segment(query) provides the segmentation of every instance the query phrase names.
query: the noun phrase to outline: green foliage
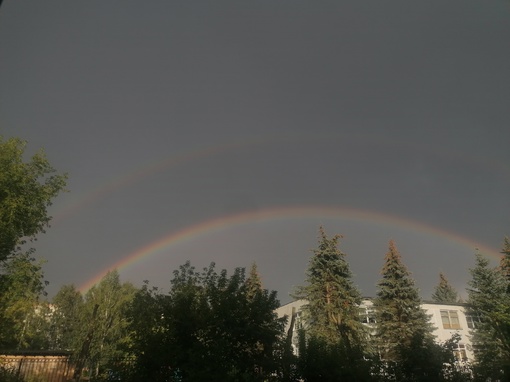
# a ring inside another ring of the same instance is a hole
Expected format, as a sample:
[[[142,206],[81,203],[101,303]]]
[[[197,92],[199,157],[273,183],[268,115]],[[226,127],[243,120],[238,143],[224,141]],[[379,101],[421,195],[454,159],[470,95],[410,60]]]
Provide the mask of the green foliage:
[[[380,382],[400,381],[413,382],[467,382],[472,380],[471,371],[469,368],[461,369],[457,363],[454,354],[454,350],[461,339],[460,334],[453,334],[452,337],[443,343],[436,343],[432,337],[423,332],[416,332],[411,340],[408,344],[401,344],[397,345],[396,352],[399,356],[399,360],[381,360],[372,367],[374,379]]]
[[[475,267],[470,270],[472,278],[469,283],[468,296],[468,302],[471,313],[479,316],[481,320],[473,334],[473,342],[476,346],[475,356],[477,361],[474,369],[477,380],[483,380],[487,378],[508,380],[510,375],[510,305],[509,282],[506,277],[505,258],[502,259],[502,266],[495,268],[490,268],[488,259],[477,253]]]
[[[85,325],[84,318],[85,314],[84,307],[84,300],[82,294],[76,289],[74,285],[63,285],[52,300],[53,311],[51,315],[50,328],[50,350],[57,350],[77,351],[81,345],[84,335],[84,329]]]
[[[6,367],[0,363],[0,381],[5,382],[25,382],[23,378],[19,376],[18,375],[17,371],[11,368]]]
[[[360,343],[365,335],[364,327],[360,324],[358,307],[361,302],[361,294],[352,281],[352,274],[344,254],[338,248],[338,242],[341,236],[337,235],[329,239],[321,226],[318,248],[313,250],[313,255],[310,260],[306,274],[306,281],[304,285],[297,288],[294,297],[307,301],[303,308],[308,325],[306,333],[335,343],[341,340],[356,343]]]
[[[65,188],[66,176],[57,174],[47,160],[43,151],[38,152],[24,163],[25,142],[16,138],[5,140],[0,135],[0,347],[12,349],[40,349],[48,347],[48,317],[50,313],[47,303],[39,300],[44,291],[45,283],[43,279],[42,262],[38,262],[32,257],[34,250],[22,251],[22,245],[28,240],[34,240],[38,233],[43,233],[52,218],[47,215],[47,208],[55,197]]]
[[[46,339],[46,318],[49,313],[47,304],[39,299],[44,292],[45,283],[42,268],[43,261],[37,261],[32,257],[33,249],[2,262],[0,278],[0,348],[7,349],[24,349],[28,348],[37,349],[45,347]]]
[[[369,360],[365,358],[361,347],[352,347],[344,341],[338,341],[336,342],[328,341],[322,337],[306,334],[305,330],[300,330],[299,335],[299,358],[298,363],[300,374],[303,380],[307,382],[324,382],[349,381],[370,381],[375,380],[375,376],[370,373],[374,370]]]
[[[458,294],[455,289],[451,286],[446,277],[443,273],[439,273],[439,279],[440,277],[439,284],[435,288],[434,292],[432,295],[432,300],[437,303],[458,303],[459,299]]]
[[[178,371],[184,380],[253,381],[263,381],[276,367],[273,357],[273,353],[282,330],[282,321],[277,319],[274,311],[279,305],[275,293],[260,289],[248,297],[248,287],[244,269],[238,267],[230,277],[224,269],[218,274],[213,264],[199,273],[188,262],[175,271],[170,292],[166,295],[160,294],[157,289],[150,289],[147,285],[138,292],[133,302],[131,315],[133,344],[132,350],[137,359],[137,374],[133,379],[142,380],[160,381],[170,378]]]
[[[120,283],[119,273],[115,270],[108,273],[83,296],[73,285],[66,285],[61,288],[52,301],[52,312],[49,327],[50,349],[55,350],[61,350],[72,351],[79,375],[83,367],[87,368],[90,375],[97,380],[101,379],[111,366],[119,364],[118,359],[128,359],[131,342],[127,310],[131,307],[137,289],[131,283]]]
[[[296,329],[296,323],[297,313],[295,308],[292,308],[291,317],[286,319],[290,319],[288,329],[284,336],[282,336],[278,342],[275,352],[273,353],[276,360],[278,360],[278,368],[275,374],[276,380],[284,382],[291,382],[299,380],[300,378],[298,367],[298,357],[294,354],[294,350],[292,345],[295,331]]]
[[[166,366],[170,365],[171,361],[166,353],[167,351],[167,342],[166,337],[168,331],[164,321],[165,317],[164,313],[168,304],[168,296],[160,294],[157,287],[150,287],[147,279],[141,289],[136,292],[128,312],[127,317],[130,323],[129,329],[131,341],[132,339],[130,353],[136,357],[136,367],[134,371],[133,379],[128,379],[134,382],[139,381],[165,381],[169,376],[171,372]]]
[[[136,288],[131,283],[121,283],[118,272],[115,270],[107,273],[98,284],[93,286],[85,295],[84,312],[84,324],[92,334],[87,356],[91,360],[93,368],[93,374],[98,377],[109,361],[127,355],[127,349],[130,347],[131,341],[129,334],[129,323],[126,319],[127,313],[136,292]]]
[[[49,163],[43,151],[38,151],[27,163],[23,162],[23,158],[26,142],[16,138],[5,140],[0,136],[0,260],[6,259],[15,250],[17,245],[22,243],[23,238],[34,238],[36,234],[43,232],[48,225],[51,218],[47,215],[47,207],[51,205],[51,201],[64,189],[66,182],[66,175],[56,174],[54,169]]]
[[[418,367],[425,371],[424,365],[407,362],[409,355],[419,349],[428,354],[432,338],[432,328],[425,312],[421,307],[421,301],[419,293],[409,272],[403,263],[394,242],[390,240],[389,247],[382,270],[382,278],[379,282],[377,296],[373,303],[376,309],[377,332],[376,338],[379,354],[384,362],[396,364],[399,368],[395,373],[401,373],[410,378],[416,378],[414,372],[410,374],[410,370],[405,365],[410,364],[414,368]],[[431,373],[430,369],[427,374]]]
[[[294,297],[305,300],[303,311],[306,324],[301,334],[299,363],[302,376],[307,380],[337,380],[334,378],[356,378],[362,381],[361,370],[367,370],[364,354],[368,332],[359,320],[359,306],[361,302],[361,294],[352,281],[352,274],[344,254],[338,248],[339,235],[328,238],[323,228],[320,226],[318,246],[313,252],[306,274],[306,284],[297,288]]]
[[[248,277],[246,280],[247,298],[251,300],[255,298],[257,294],[259,294],[262,289],[262,282],[257,267],[256,263],[252,263]]]
[[[501,251],[502,255],[500,262],[500,268],[510,285],[510,240],[507,236],[504,239],[503,247]]]
[[[456,375],[460,376],[455,369],[450,370],[449,375],[445,375],[445,365],[451,365],[454,363],[453,344],[458,342],[460,338],[453,338],[445,344],[437,344],[427,332],[423,331],[416,331],[411,339],[410,344],[401,344],[398,346],[399,362],[394,363],[394,375],[400,380],[422,382],[438,382],[452,379]]]
[[[485,258],[481,255],[477,253],[475,267],[470,270],[472,278],[469,283],[470,288],[468,288],[469,304],[478,313],[484,317],[484,321],[496,320],[504,313],[506,303],[505,299],[506,291],[506,281],[504,275],[496,268],[491,268],[489,264],[489,260]]]

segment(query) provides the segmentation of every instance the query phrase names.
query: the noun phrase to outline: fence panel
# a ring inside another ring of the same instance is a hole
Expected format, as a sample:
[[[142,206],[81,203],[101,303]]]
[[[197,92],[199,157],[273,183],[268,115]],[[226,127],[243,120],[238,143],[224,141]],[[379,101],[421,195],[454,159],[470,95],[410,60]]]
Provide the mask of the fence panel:
[[[0,356],[0,364],[15,371],[20,376],[27,380],[41,382],[68,382],[72,377],[72,369],[69,361],[69,357],[65,356],[27,356],[23,355],[17,356]]]

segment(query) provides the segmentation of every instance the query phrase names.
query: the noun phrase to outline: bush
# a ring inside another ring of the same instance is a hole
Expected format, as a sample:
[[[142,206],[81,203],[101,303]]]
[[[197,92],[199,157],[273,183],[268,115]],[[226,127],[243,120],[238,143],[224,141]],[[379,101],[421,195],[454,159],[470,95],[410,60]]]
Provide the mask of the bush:
[[[24,382],[23,378],[17,375],[16,371],[14,369],[6,367],[5,366],[0,364],[0,381],[5,382]]]

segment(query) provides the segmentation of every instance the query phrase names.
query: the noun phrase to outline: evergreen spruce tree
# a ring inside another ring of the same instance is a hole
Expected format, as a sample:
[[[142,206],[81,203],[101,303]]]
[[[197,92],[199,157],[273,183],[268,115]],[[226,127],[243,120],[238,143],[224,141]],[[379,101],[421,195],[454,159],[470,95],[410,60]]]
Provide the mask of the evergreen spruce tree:
[[[500,267],[510,286],[510,239],[507,237],[505,237],[502,250],[501,251],[502,256],[500,260]]]
[[[336,381],[344,378],[354,380],[363,380],[368,378],[367,366],[364,362],[363,355],[367,333],[365,328],[359,320],[359,308],[362,299],[359,291],[352,281],[352,274],[344,254],[338,248],[339,235],[328,238],[323,228],[320,226],[318,247],[314,250],[306,274],[306,283],[296,289],[294,297],[308,301],[303,307],[303,316],[306,323],[301,334],[300,357],[300,363],[303,376],[307,381]]]
[[[246,286],[246,295],[249,301],[254,299],[256,295],[260,293],[263,289],[262,286],[262,282],[255,261],[251,266],[249,274],[245,282]]]
[[[475,356],[477,361],[474,369],[477,379],[484,380],[510,380],[510,300],[508,275],[506,265],[508,260],[505,252],[508,248],[508,240],[505,238],[505,247],[503,251],[504,256],[501,260],[500,267],[492,268],[488,259],[477,253],[475,267],[470,270],[472,278],[469,283],[468,296],[468,304],[471,314],[480,317],[481,321],[477,323],[476,329],[473,333],[473,342],[476,346]]]
[[[359,308],[362,299],[359,291],[352,281],[352,274],[344,254],[338,248],[338,242],[341,237],[339,234],[329,239],[321,226],[318,248],[314,250],[306,274],[306,284],[297,288],[295,297],[306,300],[307,304],[303,308],[309,323],[308,332],[329,341],[337,341],[341,339],[348,341],[357,341],[363,337],[364,333],[363,327],[359,320]]]
[[[437,303],[458,303],[459,301],[458,293],[448,281],[445,275],[440,271],[439,278],[439,284],[435,288],[434,292],[432,295],[432,300]]]
[[[402,262],[401,256],[392,239],[389,243],[389,250],[386,254],[382,272],[382,278],[378,284],[378,290],[374,305],[376,309],[376,319],[377,325],[376,338],[378,350],[384,365],[391,366],[389,373],[399,380],[427,380],[436,381],[440,380],[442,364],[440,359],[435,360],[431,358],[430,354],[436,353],[432,333],[433,329],[425,312],[421,307],[421,301],[418,290],[410,273]],[[422,364],[416,363],[421,360]]]

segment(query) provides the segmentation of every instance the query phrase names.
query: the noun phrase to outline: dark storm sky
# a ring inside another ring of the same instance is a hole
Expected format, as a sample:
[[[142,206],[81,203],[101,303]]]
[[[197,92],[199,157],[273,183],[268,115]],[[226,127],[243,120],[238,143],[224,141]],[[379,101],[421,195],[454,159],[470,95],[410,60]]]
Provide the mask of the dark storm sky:
[[[174,268],[188,259],[200,268],[215,260],[220,267],[248,266],[256,260],[267,287],[278,290],[284,302],[293,285],[300,284],[321,223],[329,234],[343,233],[342,250],[346,252],[363,294],[373,295],[388,240],[394,238],[426,298],[442,270],[460,290],[464,289],[476,246],[499,249],[505,235],[510,235],[510,71],[510,3],[506,1],[213,1],[4,1],[0,10],[0,135],[27,139],[29,153],[43,146],[53,166],[69,174],[69,193],[58,197],[50,211],[55,218],[51,228],[36,244],[37,254],[49,261],[44,267],[52,294],[65,282],[81,285],[136,251],[174,233],[227,216],[288,208],[317,208],[316,213],[268,218],[262,221],[226,225],[212,232],[204,231],[120,271],[123,279],[139,283],[144,279],[165,287]],[[357,220],[339,211],[334,217],[320,211],[347,209],[368,212]]]

